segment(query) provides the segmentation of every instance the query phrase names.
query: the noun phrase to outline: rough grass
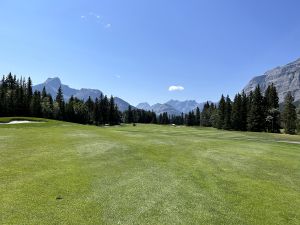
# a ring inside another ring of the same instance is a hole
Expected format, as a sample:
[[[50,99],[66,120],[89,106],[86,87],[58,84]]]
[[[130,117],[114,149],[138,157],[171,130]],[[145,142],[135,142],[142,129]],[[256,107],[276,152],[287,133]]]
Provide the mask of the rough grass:
[[[300,142],[299,136],[218,131],[214,129],[209,129],[147,125],[107,127],[86,126],[47,120],[47,123],[33,124],[0,125],[0,224],[153,224],[275,224],[300,224],[300,145],[287,142]]]

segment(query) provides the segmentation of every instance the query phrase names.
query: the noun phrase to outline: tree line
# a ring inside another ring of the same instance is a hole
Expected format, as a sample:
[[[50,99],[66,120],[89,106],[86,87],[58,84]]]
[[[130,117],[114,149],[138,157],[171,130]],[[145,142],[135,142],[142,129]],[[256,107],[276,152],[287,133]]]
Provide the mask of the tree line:
[[[295,134],[297,130],[300,131],[300,110],[297,118],[296,108],[293,103],[294,99],[291,93],[287,93],[284,103],[284,107],[282,113],[279,109],[279,98],[276,88],[273,84],[268,86],[268,87],[263,95],[259,85],[248,96],[244,92],[236,94],[233,101],[227,96],[222,95],[220,100],[217,104],[206,102],[201,112],[198,107],[194,110],[186,114],[176,115],[169,115],[166,112],[161,114],[154,120],[153,112],[135,109],[135,110],[130,109],[125,112],[125,115],[132,115],[125,118],[128,118],[126,122],[131,123],[133,122],[146,123],[171,124],[193,126],[214,127],[220,129],[227,130],[244,131],[261,132],[280,133],[280,129],[284,128],[285,133],[290,134]],[[145,117],[138,115],[147,115],[151,117],[145,120],[143,118]]]
[[[0,116],[21,116],[38,117],[61,120],[71,122],[85,124],[106,125],[104,124],[115,125],[121,123],[121,113],[116,105],[112,96],[109,98],[106,96],[101,95],[93,101],[90,96],[86,102],[72,96],[68,101],[65,102],[61,86],[59,89],[54,100],[51,95],[47,93],[45,87],[43,88],[42,92],[32,90],[32,82],[30,76],[28,79],[22,78],[18,79],[10,73],[2,78],[0,85]]]
[[[94,100],[89,97],[86,101],[81,100],[72,96],[68,101],[65,101],[61,87],[58,90],[56,97],[53,99],[51,95],[43,88],[42,92],[32,90],[32,82],[29,76],[29,79],[22,78],[18,79],[10,73],[2,78],[0,85],[0,116],[25,116],[40,117],[84,124],[106,125],[116,125],[122,122],[127,123],[171,124],[193,126],[213,127],[226,130],[265,132],[279,133],[281,128],[284,128],[285,133],[292,134],[296,133],[298,123],[298,132],[300,127],[299,119],[297,120],[296,106],[293,104],[294,99],[291,93],[287,93],[285,98],[283,111],[279,111],[279,100],[277,90],[273,84],[268,87],[263,95],[259,86],[247,96],[244,92],[236,94],[233,101],[227,96],[222,95],[218,104],[210,103],[205,103],[202,111],[198,108],[186,114],[176,115],[169,115],[165,112],[157,116],[154,112],[133,108],[131,105],[125,112],[121,113],[114,101],[114,98],[101,95]]]

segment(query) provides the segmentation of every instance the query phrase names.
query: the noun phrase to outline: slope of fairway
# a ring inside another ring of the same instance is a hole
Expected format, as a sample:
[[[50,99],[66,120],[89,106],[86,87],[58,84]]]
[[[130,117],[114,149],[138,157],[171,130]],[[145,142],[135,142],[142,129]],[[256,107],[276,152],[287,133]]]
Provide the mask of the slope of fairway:
[[[0,125],[0,224],[166,224],[262,224],[300,224],[300,137],[283,135],[218,131],[214,129],[209,129],[147,125],[107,127],[86,126],[53,121],[43,123],[6,125]]]

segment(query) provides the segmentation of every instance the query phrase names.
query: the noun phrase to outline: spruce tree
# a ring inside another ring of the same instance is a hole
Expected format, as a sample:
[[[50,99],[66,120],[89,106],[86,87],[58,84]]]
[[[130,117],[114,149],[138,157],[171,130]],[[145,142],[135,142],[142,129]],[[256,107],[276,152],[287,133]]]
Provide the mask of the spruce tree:
[[[195,124],[196,126],[200,126],[200,119],[201,115],[199,107],[197,107],[196,110],[196,115],[194,116],[196,116],[195,120]]]
[[[209,102],[206,102],[204,105],[201,115],[201,126],[207,127],[211,127],[212,123],[211,125],[211,111]]]
[[[219,100],[218,113],[218,117],[217,128],[219,129],[223,129],[225,120],[225,114],[226,106],[226,102],[224,97],[222,94],[220,101]]]
[[[279,99],[278,94],[276,88],[272,83],[271,85],[269,85],[265,93],[265,107],[266,127],[267,132],[278,133],[280,132],[280,118],[279,103]]]
[[[259,86],[258,85],[253,93],[253,96],[251,96],[250,107],[248,119],[248,130],[251,131],[256,132],[260,132],[264,130],[265,128],[265,117],[262,102],[263,104],[263,97],[261,93],[261,90]]]
[[[229,96],[226,97],[225,111],[225,115],[223,129],[228,130],[230,130],[232,126],[231,124],[231,120],[232,106],[231,100]]]
[[[240,111],[241,115],[241,119],[240,130],[242,131],[246,131],[247,129],[248,112],[248,104],[249,100],[247,96],[244,91],[243,91],[241,95],[241,107]]]
[[[61,86],[60,86],[57,93],[56,97],[56,101],[58,108],[58,112],[57,119],[63,120],[65,111],[65,104],[62,90]]]
[[[31,104],[30,107],[31,111],[31,115],[35,117],[41,117],[42,112],[41,105],[41,96],[40,92],[36,91],[35,91],[31,100]]]
[[[297,117],[296,108],[294,104],[293,105],[294,99],[292,95],[289,91],[285,98],[284,104],[283,119],[284,126],[284,130],[286,134],[295,134],[296,132],[296,123]]]
[[[131,105],[129,105],[128,108],[126,118],[126,123],[133,123],[133,114]]]
[[[85,104],[88,110],[88,119],[90,124],[92,124],[94,119],[94,112],[93,114],[94,108],[94,103],[91,97],[89,96],[88,100],[85,102]]]
[[[232,107],[232,128],[235,130],[242,130],[242,96],[239,94],[237,94],[234,99],[234,101]]]

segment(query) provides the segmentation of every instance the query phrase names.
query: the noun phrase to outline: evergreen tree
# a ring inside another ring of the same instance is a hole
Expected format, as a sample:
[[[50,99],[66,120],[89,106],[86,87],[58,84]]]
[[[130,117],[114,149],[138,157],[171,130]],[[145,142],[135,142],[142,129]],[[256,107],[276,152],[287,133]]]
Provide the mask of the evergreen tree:
[[[268,110],[273,108],[278,109],[279,107],[279,99],[278,94],[276,88],[273,84],[273,83],[270,85],[269,85],[265,93],[266,105]]]
[[[30,77],[29,77],[27,81],[26,90],[25,102],[26,106],[26,112],[25,112],[28,116],[30,112],[30,107],[31,101],[33,94],[32,85],[32,81]]]
[[[31,111],[31,115],[37,117],[41,117],[42,112],[41,105],[41,96],[40,92],[36,91],[35,91],[31,100],[31,104],[30,107]]]
[[[279,99],[277,91],[275,86],[272,84],[273,85],[269,85],[265,93],[265,107],[266,127],[267,132],[278,133],[280,132],[280,118],[279,103]]]
[[[57,93],[56,97],[56,101],[58,109],[57,116],[56,114],[57,118],[58,119],[63,120],[65,111],[65,104],[62,90],[61,86],[60,86]]]
[[[226,102],[224,97],[222,94],[220,101],[219,100],[218,113],[218,119],[217,128],[219,129],[223,129],[225,122],[226,105]]]
[[[235,130],[243,130],[242,125],[243,121],[242,114],[243,114],[242,109],[242,96],[239,94],[237,94],[234,99],[234,101],[232,107],[232,128]]]
[[[193,111],[192,111],[188,113],[187,120],[187,126],[192,126],[196,125],[196,117]]]
[[[229,96],[226,97],[225,111],[225,115],[223,129],[228,130],[230,130],[232,126],[231,124],[231,120],[232,106],[231,100]]]
[[[196,116],[195,120],[195,124],[196,126],[200,126],[200,121],[201,115],[199,107],[197,107],[196,110],[196,115],[194,116]]]
[[[241,119],[240,130],[242,131],[246,131],[247,129],[248,113],[248,104],[249,100],[247,96],[244,91],[243,91],[241,95],[241,107],[240,111],[241,115],[240,114]]]
[[[129,105],[128,108],[125,121],[127,123],[133,123],[133,114],[131,105]]]
[[[110,106],[109,101],[106,95],[105,95],[103,99],[101,100],[100,101],[100,111],[102,115],[103,121],[104,126],[105,124],[109,124],[109,116]]]
[[[94,104],[95,104],[91,98],[90,95],[89,97],[85,104],[88,110],[88,120],[89,122],[87,123],[91,124],[93,123],[94,117],[94,112],[93,114],[94,110]]]
[[[101,99],[99,102],[98,98],[96,98],[94,103],[93,112],[94,122],[96,126],[97,124],[97,126],[103,123],[101,122],[103,121],[100,109],[100,105]]]
[[[248,129],[249,131],[260,132],[264,130],[265,128],[265,117],[263,108],[262,104],[263,100],[263,96],[262,96],[260,87],[258,86],[257,86],[253,94],[253,96],[251,96],[250,107],[249,115],[248,120]]]
[[[211,122],[211,111],[209,102],[206,102],[204,105],[201,115],[201,126],[208,127],[210,127],[212,125]]]
[[[156,113],[152,111],[151,114],[151,119],[152,117],[151,123],[153,124],[157,124],[158,123],[157,118],[157,117]]]
[[[284,126],[284,130],[286,134],[295,134],[296,132],[296,121],[297,119],[296,108],[294,104],[293,105],[294,99],[292,95],[289,91],[285,98],[284,104],[283,119]]]

